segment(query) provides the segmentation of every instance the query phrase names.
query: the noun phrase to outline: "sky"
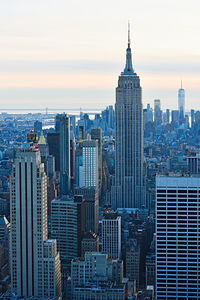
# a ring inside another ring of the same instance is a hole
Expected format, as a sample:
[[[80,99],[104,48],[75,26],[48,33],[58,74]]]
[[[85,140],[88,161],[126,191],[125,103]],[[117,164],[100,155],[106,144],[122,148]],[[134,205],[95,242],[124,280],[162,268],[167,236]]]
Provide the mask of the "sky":
[[[131,24],[131,45],[134,69],[140,77],[143,94],[143,103],[145,108],[147,102],[153,104],[154,99],[161,99],[162,109],[170,108],[177,109],[177,95],[181,80],[186,93],[186,111],[192,108],[199,109],[200,97],[200,20],[199,16],[200,6],[200,0],[150,0],[126,0],[122,1],[110,0],[72,0],[0,0],[0,109],[13,108],[70,108],[102,108],[115,103],[115,90],[119,76],[125,65],[125,57],[127,45],[127,25],[129,20]]]

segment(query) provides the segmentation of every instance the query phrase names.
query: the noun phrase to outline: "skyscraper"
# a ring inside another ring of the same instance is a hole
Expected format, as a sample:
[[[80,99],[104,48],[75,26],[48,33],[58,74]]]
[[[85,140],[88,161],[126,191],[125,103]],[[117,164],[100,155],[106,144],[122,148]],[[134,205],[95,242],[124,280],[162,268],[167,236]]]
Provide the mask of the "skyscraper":
[[[55,240],[48,241],[49,245],[55,243],[54,248],[54,252],[50,257],[44,252],[45,244],[48,238],[47,227],[47,177],[44,171],[44,166],[41,162],[40,152],[35,146],[28,146],[17,151],[12,171],[10,190],[10,196],[11,202],[10,206],[11,224],[11,243],[10,247],[11,255],[11,281],[12,291],[19,296],[52,297],[57,297],[61,296],[60,263],[59,255],[57,251]],[[45,276],[45,262],[50,264],[51,260],[52,269],[54,267],[54,278],[49,278]],[[52,287],[48,289],[44,288],[47,285]],[[52,266],[54,262],[56,266]]]
[[[64,195],[68,193],[70,189],[70,118],[64,113],[62,114],[58,114],[56,115],[55,126],[56,133],[59,133],[60,159],[60,190],[61,194],[65,194]]]
[[[74,199],[64,195],[61,199],[56,199],[51,202],[51,237],[57,240],[58,249],[60,253],[63,273],[69,271],[72,259],[81,256],[81,240],[85,232],[85,201],[83,200],[83,196],[75,196]]]
[[[116,121],[115,160],[115,185],[111,191],[111,200],[113,208],[140,208],[145,202],[144,176],[143,171],[143,119],[142,96],[142,92],[140,84],[140,79],[135,72],[132,66],[132,60],[130,44],[130,29],[128,32],[128,47],[126,51],[126,65],[124,70],[119,77],[118,86],[116,89],[116,100],[115,109]]]
[[[102,221],[102,251],[106,253],[112,258],[116,258],[120,259],[121,255],[121,216],[118,216],[117,212],[106,210],[105,215]]]
[[[161,124],[162,122],[162,114],[161,107],[161,103],[160,99],[155,99],[154,102],[154,122],[157,124]]]
[[[191,300],[200,299],[200,279],[199,275],[200,263],[199,259],[200,253],[199,245],[200,241],[199,235],[200,231],[200,216],[199,212],[200,200],[200,177],[176,177],[157,177],[156,180],[156,280],[157,300],[176,299],[186,299]]]
[[[99,188],[101,191],[102,181],[102,129],[100,128],[92,128],[91,131],[91,139],[93,140],[97,140],[98,142],[98,167],[99,183]]]
[[[98,141],[96,140],[88,140],[90,139],[83,141],[82,145],[83,157],[82,177],[82,185],[79,186],[82,187],[87,187],[85,188],[95,187],[98,189],[99,184],[99,180],[98,173],[99,175],[98,162]]]
[[[183,122],[185,115],[185,91],[182,87],[182,80],[181,83],[181,87],[178,91],[178,104],[179,116],[180,122]]]

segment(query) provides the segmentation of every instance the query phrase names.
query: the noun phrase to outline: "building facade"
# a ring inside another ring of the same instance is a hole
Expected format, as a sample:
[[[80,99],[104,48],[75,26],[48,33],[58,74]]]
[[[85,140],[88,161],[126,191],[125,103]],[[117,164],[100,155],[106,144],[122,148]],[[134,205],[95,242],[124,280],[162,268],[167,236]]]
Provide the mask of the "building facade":
[[[115,120],[115,184],[112,188],[111,193],[111,201],[113,209],[120,208],[141,208],[145,203],[144,175],[143,170],[143,119],[142,96],[142,90],[140,84],[140,79],[133,69],[132,64],[132,58],[130,44],[130,35],[129,33],[128,46],[126,53],[126,65],[124,70],[119,77],[118,86],[116,89]]]
[[[11,287],[13,292],[20,296],[51,297],[61,297],[61,292],[60,271],[59,267],[56,268],[55,277],[55,289],[46,290],[45,286],[46,280],[44,277],[44,244],[48,237],[47,228],[47,177],[44,171],[44,166],[41,162],[40,151],[32,146],[30,146],[21,150],[17,151],[12,171],[10,186],[10,198],[11,202],[10,206],[11,226],[11,241],[10,250],[11,254],[10,258],[11,266]],[[57,261],[60,259],[57,255]]]
[[[77,257],[81,256],[81,240],[85,232],[85,202],[81,196],[77,196],[73,199],[65,196],[60,199],[56,199],[51,202],[51,237],[57,240],[58,250],[60,252],[61,262],[63,272],[68,272],[70,268],[71,264],[71,260]]]
[[[60,134],[59,135],[59,143],[60,163],[60,194],[62,195],[66,195],[70,190],[70,119],[67,115],[63,113],[64,114],[57,114],[56,116],[55,123],[55,127],[56,133]]]
[[[111,211],[107,211],[109,212],[106,212],[104,217],[102,220],[102,251],[108,254],[111,258],[115,259],[116,258],[120,259],[121,255],[121,216],[118,216],[116,212]]]
[[[187,299],[192,300],[200,298],[200,279],[199,275],[200,265],[199,261],[200,223],[200,216],[199,212],[200,200],[200,177],[157,177],[156,180],[156,282],[157,300]]]

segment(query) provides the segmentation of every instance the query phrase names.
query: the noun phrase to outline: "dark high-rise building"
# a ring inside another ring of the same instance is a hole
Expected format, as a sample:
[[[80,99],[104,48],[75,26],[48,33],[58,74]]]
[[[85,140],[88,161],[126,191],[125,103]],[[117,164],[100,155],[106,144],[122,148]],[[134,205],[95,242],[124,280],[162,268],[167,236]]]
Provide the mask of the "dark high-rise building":
[[[55,171],[59,172],[60,170],[60,159],[59,142],[59,133],[48,133],[47,136],[47,142],[49,146],[49,154],[54,156],[55,158]]]
[[[78,128],[78,136],[79,140],[84,140],[85,138],[85,126],[84,125],[80,125]]]
[[[143,206],[145,202],[144,173],[143,172],[143,119],[142,96],[142,90],[140,84],[140,79],[135,72],[132,66],[132,61],[130,43],[130,33],[129,31],[128,43],[128,47],[126,51],[126,65],[124,70],[119,77],[118,86],[116,89],[115,120],[116,124],[115,157],[115,185],[111,191],[111,200],[113,208],[139,208]]]
[[[98,233],[99,212],[99,204],[98,193],[98,189],[90,187],[91,188],[86,188],[82,187],[84,188],[75,188],[75,191],[74,189],[75,196],[78,195],[83,195],[85,201],[86,211],[86,232],[92,231]]]
[[[166,118],[168,124],[170,120],[170,110],[168,109],[166,109]]]
[[[70,120],[68,116],[64,113],[62,114],[57,114],[55,121],[55,129],[57,134],[58,132],[59,136],[59,142],[60,162],[60,193],[62,194],[66,194],[69,192],[70,188]]]
[[[99,183],[99,187],[101,190],[102,182],[102,129],[100,128],[92,128],[91,131],[91,139],[93,140],[97,140],[98,142],[98,167]]]

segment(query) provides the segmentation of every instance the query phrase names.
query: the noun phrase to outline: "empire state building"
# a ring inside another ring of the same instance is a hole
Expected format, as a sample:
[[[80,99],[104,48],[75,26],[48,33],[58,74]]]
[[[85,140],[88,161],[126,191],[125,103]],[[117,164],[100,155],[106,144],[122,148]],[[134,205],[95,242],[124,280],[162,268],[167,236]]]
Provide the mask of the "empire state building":
[[[132,65],[132,59],[130,43],[130,28],[128,31],[128,47],[126,51],[126,63],[125,68],[119,77],[118,82],[118,86],[116,89],[116,102],[115,106],[116,122],[115,158],[115,183],[111,190],[111,201],[113,208],[141,208],[145,203],[144,173],[143,172],[143,118],[142,95],[142,90],[140,84],[140,78],[135,72]]]

